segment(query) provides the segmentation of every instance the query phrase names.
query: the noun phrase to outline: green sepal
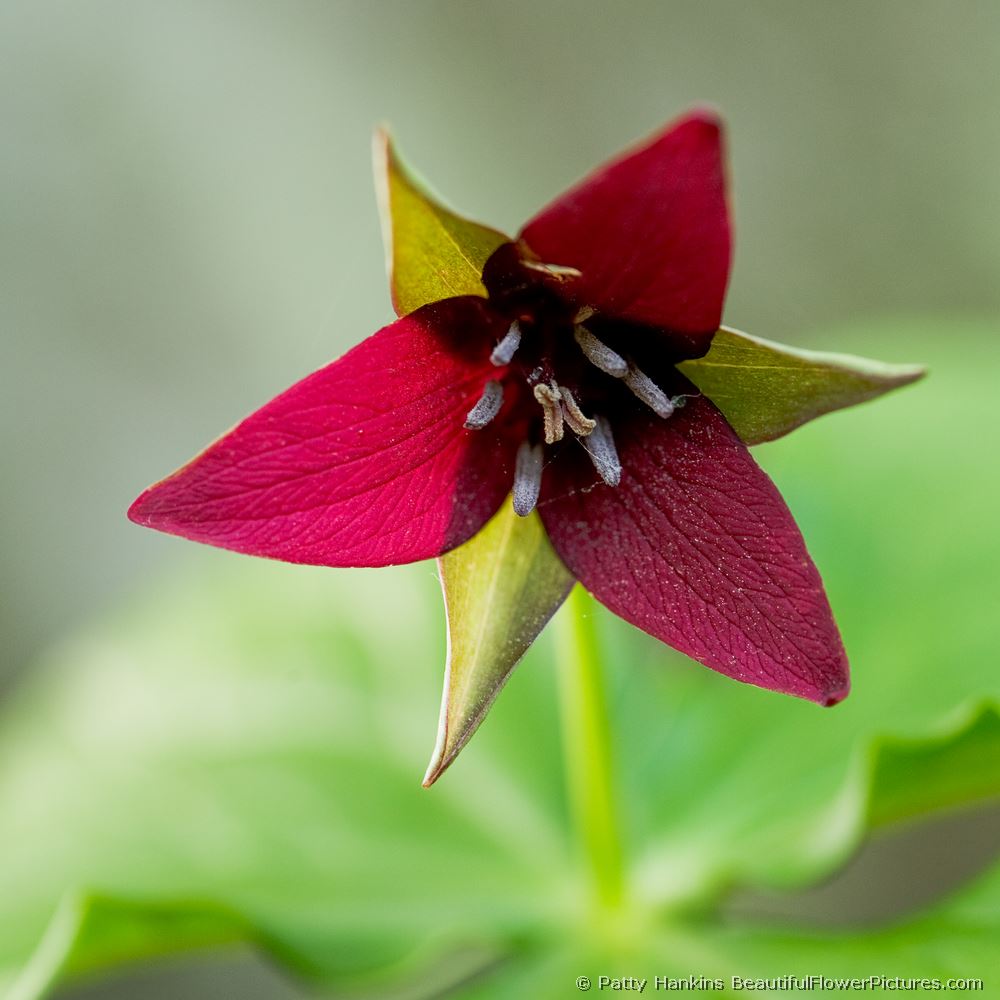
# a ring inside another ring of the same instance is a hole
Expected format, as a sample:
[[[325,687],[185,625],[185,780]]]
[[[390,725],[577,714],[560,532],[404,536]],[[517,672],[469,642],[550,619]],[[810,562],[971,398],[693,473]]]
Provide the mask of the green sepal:
[[[816,417],[875,398],[891,390],[912,383],[927,373],[923,367],[912,365],[893,365],[850,355],[798,349],[724,327],[717,332],[705,357],[681,363],[678,367],[719,408],[745,443],[752,445],[774,440]]]
[[[443,204],[402,160],[387,130],[381,128],[375,132],[373,147],[374,171],[392,301],[397,314],[402,316],[428,303],[460,295],[485,295],[481,275],[484,264],[497,247],[509,239],[504,234],[458,215]]]
[[[552,548],[537,512],[519,518],[508,501],[479,534],[438,561],[447,614],[448,654],[437,742],[423,784],[430,786],[454,760],[484,718],[510,673],[569,593],[574,580]]]

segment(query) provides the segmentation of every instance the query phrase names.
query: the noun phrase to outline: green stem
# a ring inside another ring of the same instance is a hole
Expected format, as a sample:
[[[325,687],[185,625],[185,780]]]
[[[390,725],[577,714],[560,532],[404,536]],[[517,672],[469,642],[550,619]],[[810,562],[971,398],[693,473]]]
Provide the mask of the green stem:
[[[571,817],[591,877],[595,900],[603,908],[618,908],[625,898],[625,879],[614,782],[606,688],[600,662],[599,645],[594,622],[594,605],[584,590],[578,585],[573,590],[559,619],[560,628],[558,647],[560,701],[562,721],[564,761]]]

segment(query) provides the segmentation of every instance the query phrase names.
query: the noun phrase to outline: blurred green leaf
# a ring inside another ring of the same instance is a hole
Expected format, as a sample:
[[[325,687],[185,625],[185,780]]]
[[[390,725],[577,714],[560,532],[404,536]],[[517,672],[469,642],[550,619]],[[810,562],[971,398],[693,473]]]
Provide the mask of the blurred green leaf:
[[[392,298],[397,314],[404,315],[428,303],[449,297],[470,294],[485,295],[481,274],[485,262],[497,247],[509,239],[500,232],[462,217],[445,207],[402,161],[387,131],[377,131],[374,140],[374,168]]]
[[[925,368],[911,365],[893,365],[850,355],[804,350],[773,342],[723,327],[716,333],[707,356],[680,364],[680,368],[723,412],[732,426],[746,443],[753,445],[773,440],[819,416],[875,398],[891,390],[914,382],[925,374]]]
[[[1000,717],[995,706],[987,705],[954,731],[922,739],[886,740],[878,748],[874,757],[867,825],[874,828],[903,821],[939,810],[985,802],[1000,796]]]
[[[477,536],[438,561],[446,609],[449,643],[437,744],[424,783],[431,785],[453,761],[477,729],[513,669],[565,599],[575,581],[553,550],[536,511],[519,518],[509,500]]]
[[[1000,448],[992,391],[997,351],[983,326],[887,327],[880,346],[902,343],[935,364],[935,409],[908,393],[793,435],[759,452],[794,509],[828,584],[854,665],[854,693],[833,711],[734,683],[672,653],[606,614],[599,623],[613,691],[615,746],[635,903],[609,927],[586,921],[586,888],[565,823],[552,678],[544,635],[449,778],[429,792],[420,789],[417,768],[436,701],[443,647],[436,583],[426,567],[372,571],[321,571],[199,551],[191,571],[111,622],[60,648],[5,710],[0,739],[0,979],[10,983],[37,950],[65,894],[178,908],[187,915],[231,913],[291,969],[338,987],[459,980],[478,965],[492,971],[465,996],[549,995],[608,955],[607,971],[660,964],[660,974],[788,973],[814,959],[827,974],[898,959],[901,974],[972,975],[989,968],[1000,902],[994,875],[934,914],[889,930],[866,933],[792,931],[719,921],[715,905],[731,885],[795,887],[829,874],[870,827],[982,802],[996,794],[995,568],[1000,560],[994,505],[1000,471],[982,458]],[[172,941],[153,923],[158,948],[196,946],[186,920]],[[105,962],[110,952],[79,945],[72,963]],[[873,341],[872,329],[841,331],[842,340]],[[143,955],[142,920],[129,947]],[[208,921],[204,944],[220,931]]]
[[[83,897],[72,894],[64,898],[29,961],[13,974],[7,983],[0,977],[0,987],[6,1000],[31,1000],[44,994],[55,981],[94,970],[193,948],[203,948],[256,939],[256,933],[239,915],[211,905],[186,906],[182,903],[141,903],[95,896]]]

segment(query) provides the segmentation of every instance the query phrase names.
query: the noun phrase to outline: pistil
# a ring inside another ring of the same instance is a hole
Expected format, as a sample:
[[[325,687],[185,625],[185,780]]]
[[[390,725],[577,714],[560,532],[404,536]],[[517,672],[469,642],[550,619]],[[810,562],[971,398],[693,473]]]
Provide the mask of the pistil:
[[[579,436],[588,436],[594,431],[596,424],[594,420],[586,417],[578,405],[571,391],[564,386],[560,386],[559,391],[561,398],[562,415],[573,432]]]
[[[558,386],[541,383],[534,387],[533,392],[535,399],[542,405],[544,416],[544,436],[546,444],[552,444],[563,439],[564,435],[564,429],[563,412],[560,404],[562,396]]]

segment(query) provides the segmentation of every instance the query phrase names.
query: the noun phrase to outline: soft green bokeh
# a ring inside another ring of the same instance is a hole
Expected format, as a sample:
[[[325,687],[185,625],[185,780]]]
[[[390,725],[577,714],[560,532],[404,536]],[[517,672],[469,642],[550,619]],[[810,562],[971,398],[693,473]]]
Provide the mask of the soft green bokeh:
[[[459,209],[507,231],[596,162],[698,99],[716,102],[729,121],[737,247],[726,321],[758,335],[809,347],[931,364],[931,380],[898,396],[820,422],[760,452],[799,517],[841,620],[855,667],[855,694],[831,714],[728,684],[684,662],[663,671],[662,653],[607,625],[623,725],[619,729],[634,839],[662,826],[665,839],[644,849],[651,885],[675,891],[705,875],[710,851],[748,878],[779,878],[766,838],[814,846],[789,861],[803,873],[824,853],[814,818],[837,786],[843,746],[852,745],[851,780],[865,770],[861,746],[874,731],[918,738],[957,725],[977,699],[996,694],[997,404],[994,387],[1000,307],[998,4],[976,0],[957,8],[931,0],[812,4],[637,0],[630,4],[467,0],[295,2],[11,0],[0,6],[0,104],[5,154],[0,172],[0,459],[4,472],[0,503],[2,676],[24,668],[39,651],[186,549],[126,523],[122,511],[136,493],[268,397],[390,319],[368,156],[372,124],[389,120],[408,154]],[[120,864],[117,880],[182,863],[216,876],[248,857],[228,804],[269,807],[266,849],[289,859],[303,834],[276,814],[306,809],[322,787],[320,818],[372,803],[358,774],[338,788],[315,766],[313,793],[282,775],[300,759],[258,761],[275,735],[253,711],[294,705],[319,748],[326,745],[329,699],[313,703],[310,666],[325,677],[330,624],[265,615],[235,636],[220,615],[215,635],[207,596],[202,622],[159,626],[212,667],[168,681],[170,665],[120,663],[107,690],[64,649],[67,674],[42,682],[66,698],[68,727],[37,735],[40,755],[7,754],[4,773],[18,775],[18,812],[2,814],[31,864],[0,866],[3,899],[35,899],[35,917],[15,918],[10,947],[41,925],[44,907],[90,843]],[[558,788],[529,765],[558,752],[550,711],[531,707],[527,666],[515,677],[481,736],[433,795],[498,794],[491,750],[511,754],[530,793],[558,802]],[[415,786],[431,743],[443,649],[414,622],[399,677],[420,676],[408,723],[418,759],[382,782],[395,817],[433,806]],[[219,752],[148,788],[131,747],[151,738],[192,738],[191,753]],[[247,576],[249,607],[286,579],[283,571],[208,552],[196,557],[195,583],[223,565]],[[33,687],[10,703],[3,722],[5,747],[26,740],[46,700]],[[803,727],[821,763],[795,783],[796,752],[775,753]],[[78,835],[49,818],[99,803]],[[700,836],[689,867],[663,859]],[[731,813],[735,794],[757,797],[757,813]],[[798,805],[767,823],[788,784]],[[358,655],[353,681],[382,691]],[[254,662],[269,679],[260,695],[243,670]],[[288,638],[301,626],[318,644],[308,654]],[[972,924],[996,906],[992,896],[958,922]],[[430,569],[415,571],[438,615]],[[142,722],[175,711],[169,732]],[[374,859],[352,840],[352,856],[373,867]],[[114,643],[149,642],[151,635],[118,635]],[[94,755],[72,759],[79,735]],[[305,845],[321,861],[330,843]]]

